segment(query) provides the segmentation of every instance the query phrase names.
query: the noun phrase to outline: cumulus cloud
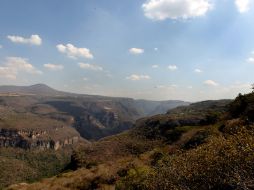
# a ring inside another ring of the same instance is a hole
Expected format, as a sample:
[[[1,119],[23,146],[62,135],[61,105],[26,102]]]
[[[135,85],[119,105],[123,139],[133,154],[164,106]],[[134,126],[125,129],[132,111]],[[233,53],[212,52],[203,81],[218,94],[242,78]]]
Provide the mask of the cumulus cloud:
[[[208,11],[212,9],[212,5],[209,0],[147,0],[147,2],[142,5],[143,10],[146,17],[153,20],[177,19],[184,19],[193,18],[205,15]]]
[[[242,13],[248,12],[250,9],[251,4],[251,0],[235,0],[235,4],[239,12]]]
[[[18,71],[22,71],[32,74],[42,74],[42,72],[38,70],[31,64],[30,64],[28,59],[20,57],[7,57],[6,60],[5,65],[8,67]]]
[[[94,56],[93,55],[90,51],[89,49],[85,48],[80,48],[73,46],[75,45],[69,44],[64,45],[62,44],[58,44],[56,47],[59,52],[67,55],[69,58],[76,59],[80,57],[83,58],[93,59]]]
[[[31,74],[42,74],[42,72],[38,70],[31,64],[30,64],[28,59],[19,57],[7,57],[3,65],[1,66],[0,67],[0,77],[10,79],[16,79],[18,74],[21,72],[23,72]]]
[[[248,57],[246,61],[249,63],[250,63],[254,64],[254,51],[250,53],[252,54],[249,56],[249,59]]]
[[[135,55],[142,54],[144,53],[144,49],[138,48],[130,48],[129,51],[130,53]]]
[[[249,57],[247,60],[247,62],[252,63],[254,63],[254,57]]]
[[[152,68],[157,69],[155,68],[159,68],[159,65],[152,65]]]
[[[14,43],[27,44],[34,45],[38,46],[42,44],[42,40],[39,35],[35,34],[33,36],[32,34],[29,38],[25,38],[20,36],[8,35],[7,37],[10,41]]]
[[[52,64],[48,63],[50,64],[44,64],[44,67],[52,71],[56,71],[61,70],[65,67],[62,65],[56,64]]]
[[[78,66],[83,69],[91,70],[96,71],[103,71],[103,68],[100,66],[92,64],[86,63],[78,63]]]
[[[174,71],[178,69],[179,68],[175,65],[169,65],[168,68],[169,70]]]
[[[0,66],[0,78],[14,79],[12,80],[16,79],[16,74],[18,74],[11,69],[7,67],[4,67]]]
[[[195,69],[194,72],[198,73],[202,73],[203,71],[200,69]]]
[[[210,86],[218,86],[219,84],[212,80],[207,80],[203,82],[205,85]]]
[[[134,81],[145,80],[151,79],[150,78],[150,76],[148,75],[141,75],[133,74],[127,77],[126,78],[126,79]]]

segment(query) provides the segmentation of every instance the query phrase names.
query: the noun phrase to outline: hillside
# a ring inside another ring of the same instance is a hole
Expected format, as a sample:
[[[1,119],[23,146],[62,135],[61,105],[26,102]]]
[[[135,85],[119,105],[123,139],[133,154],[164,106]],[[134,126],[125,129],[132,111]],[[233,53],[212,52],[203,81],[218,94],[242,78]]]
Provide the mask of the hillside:
[[[156,109],[164,102],[145,101],[140,106],[139,101],[128,98],[117,98],[97,96],[83,95],[61,92],[42,84],[38,84],[26,87],[8,86],[4,86],[0,87],[0,161],[1,165],[0,169],[2,172],[0,176],[0,189],[11,184],[26,181],[31,182],[46,177],[50,177],[64,171],[71,161],[71,156],[73,149],[81,143],[87,145],[91,143],[87,140],[97,140],[103,137],[119,133],[133,127],[136,119],[142,117]],[[169,109],[178,105],[184,105],[189,103],[181,101],[170,101],[165,106]],[[12,177],[10,177],[12,169],[14,172]],[[166,107],[162,112],[166,112]]]
[[[190,106],[177,108],[170,111],[166,114],[149,117],[137,121],[135,128],[115,136],[105,138],[91,144],[81,145],[76,149],[72,157],[72,162],[68,167],[74,171],[61,174],[53,178],[46,179],[36,183],[30,184],[20,184],[11,186],[9,189],[35,190],[40,189],[123,189],[131,190],[138,189],[179,189],[183,190],[190,189],[199,189],[203,190],[212,189],[253,189],[254,185],[254,170],[253,166],[254,158],[253,154],[254,146],[254,128],[252,120],[251,120],[254,102],[253,101],[254,93],[238,96],[234,101],[223,100],[219,101],[209,101],[192,104]]]
[[[30,86],[0,86],[0,105],[4,105],[1,108],[3,113],[9,107],[17,112],[30,113],[34,114],[40,117],[43,116],[54,117],[59,120],[64,120],[60,117],[69,117],[73,119],[73,123],[72,126],[79,132],[81,136],[87,139],[97,139],[124,131],[132,127],[136,119],[156,113],[156,114],[165,113],[170,109],[183,105],[188,105],[189,103],[182,101],[158,101],[136,100],[128,98],[117,98],[98,96],[86,95],[63,92],[56,90],[43,84],[38,84]]]
[[[69,93],[66,93],[55,90],[44,84],[34,84],[36,85],[28,86],[0,86],[0,93],[2,94],[6,94],[10,93],[15,94],[13,93],[19,94],[36,95],[53,96],[57,96],[66,94],[67,95]]]
[[[16,96],[2,96],[0,99],[0,168],[1,172],[0,177],[0,189],[5,186],[15,183],[25,181],[29,181],[31,182],[46,177],[50,177],[63,171],[70,161],[72,152],[72,147],[77,145],[80,141],[84,141],[80,136],[80,134],[72,127],[73,123],[73,118],[46,105],[38,104],[39,99],[33,96],[26,96],[22,97]]]

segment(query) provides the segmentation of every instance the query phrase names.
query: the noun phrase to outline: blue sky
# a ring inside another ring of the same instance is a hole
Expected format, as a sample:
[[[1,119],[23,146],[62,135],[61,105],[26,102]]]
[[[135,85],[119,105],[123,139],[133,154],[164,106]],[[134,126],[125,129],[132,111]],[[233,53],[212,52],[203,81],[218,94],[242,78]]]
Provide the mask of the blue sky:
[[[244,93],[250,91],[250,86],[254,81],[253,71],[254,67],[254,0],[130,0],[126,1],[112,0],[37,0],[1,0],[0,8],[0,85],[28,85],[38,83],[43,83],[60,90],[89,94],[97,94],[111,96],[117,96],[158,100],[179,99],[191,101],[210,99],[233,98],[240,92]]]

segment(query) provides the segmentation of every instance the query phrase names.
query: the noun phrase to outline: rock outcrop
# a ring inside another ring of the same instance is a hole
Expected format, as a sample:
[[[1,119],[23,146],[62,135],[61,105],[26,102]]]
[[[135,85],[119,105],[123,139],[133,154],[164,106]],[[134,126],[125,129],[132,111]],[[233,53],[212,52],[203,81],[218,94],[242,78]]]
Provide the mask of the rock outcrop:
[[[27,149],[39,149],[43,150],[48,149],[53,149],[57,150],[68,145],[70,145],[74,144],[78,142],[80,138],[79,135],[72,135],[61,138],[56,138],[52,137],[52,131],[45,131],[47,130],[41,131],[24,130],[10,129],[6,129],[2,128],[1,130],[0,128],[0,147],[17,147]],[[58,129],[55,131],[64,130],[64,127],[60,128],[62,129]]]

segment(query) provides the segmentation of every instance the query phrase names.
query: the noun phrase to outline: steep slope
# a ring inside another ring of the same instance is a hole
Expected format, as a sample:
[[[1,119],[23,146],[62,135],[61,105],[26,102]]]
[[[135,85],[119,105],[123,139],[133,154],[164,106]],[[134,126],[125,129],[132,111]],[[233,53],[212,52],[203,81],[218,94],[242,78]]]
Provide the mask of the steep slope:
[[[88,145],[82,145],[77,148],[72,157],[72,161],[69,167],[76,171],[61,174],[57,177],[52,178],[33,184],[22,184],[11,186],[10,189],[15,189],[34,190],[46,188],[51,189],[118,189],[179,189],[183,190],[190,189],[253,189],[254,185],[254,166],[253,168],[254,157],[253,153],[254,147],[254,126],[251,120],[252,116],[245,113],[252,113],[254,92],[253,94],[244,95],[244,101],[239,101],[239,97],[233,102],[227,100],[202,102],[179,108],[170,111],[166,114],[145,118],[138,121],[135,128],[121,134],[105,138]],[[211,113],[213,119],[208,119]],[[234,115],[237,110],[238,115]]]
[[[37,95],[52,96],[63,95],[64,93],[53,89],[47,86],[48,85],[40,84],[34,84],[36,85],[28,86],[0,86],[0,93],[4,94],[11,93],[24,94]]]
[[[80,137],[79,133],[73,128],[73,117],[69,116],[65,114],[61,113],[53,108],[48,106],[39,104],[41,98],[32,97],[28,96],[22,97],[10,97],[0,97],[0,147],[18,147],[27,149],[32,147],[42,149],[58,149],[63,146],[77,142]]]
[[[159,104],[157,103],[151,106],[147,105],[148,109],[144,109],[137,105],[135,100],[128,98],[115,98],[99,96],[80,95],[57,91],[45,85],[40,84],[26,87],[5,86],[0,88],[0,169],[2,172],[0,176],[0,189],[5,186],[24,181],[32,182],[32,181],[58,174],[62,171],[70,164],[71,160],[72,149],[81,143],[90,146],[88,141],[82,138],[83,137],[90,140],[99,139],[106,136],[119,133],[133,127],[136,119],[141,117],[155,108]],[[184,102],[178,101],[172,101],[173,106],[185,104]],[[10,177],[10,171],[13,171],[13,178]]]
[[[87,139],[99,139],[103,137],[115,134],[131,128],[135,122],[136,119],[155,113],[164,113],[168,110],[175,107],[188,104],[188,103],[181,101],[154,101],[136,100],[128,98],[117,98],[76,94],[68,93],[55,90],[43,84],[38,84],[30,86],[0,86],[0,103],[7,105],[5,106],[15,107],[16,110],[23,112],[30,112],[41,115],[39,112],[44,110],[45,114],[49,115],[53,113],[47,113],[47,110],[54,110],[58,112],[58,116],[62,114],[70,116],[74,119],[73,127],[79,132],[81,136]]]
[[[81,98],[67,98],[69,99],[54,100],[46,101],[45,104],[49,105],[62,112],[72,116],[75,122],[73,126],[84,138],[89,139],[98,139],[110,135],[115,134],[132,127],[134,122],[140,115],[136,109],[131,105],[126,106],[120,101],[113,101],[108,99],[92,100],[88,100]]]
[[[83,141],[78,132],[72,127],[73,123],[73,117],[67,115],[59,112],[52,107],[39,104],[40,99],[35,96],[2,96],[0,99],[0,172],[0,189],[5,186],[15,183],[25,181],[30,181],[38,180],[45,177],[50,177],[57,174],[62,171],[71,160],[72,147],[76,146],[79,141]]]

